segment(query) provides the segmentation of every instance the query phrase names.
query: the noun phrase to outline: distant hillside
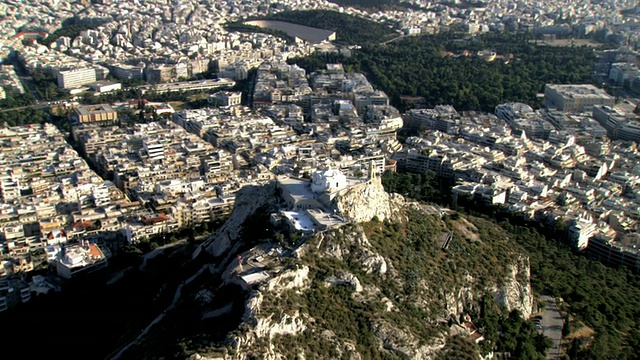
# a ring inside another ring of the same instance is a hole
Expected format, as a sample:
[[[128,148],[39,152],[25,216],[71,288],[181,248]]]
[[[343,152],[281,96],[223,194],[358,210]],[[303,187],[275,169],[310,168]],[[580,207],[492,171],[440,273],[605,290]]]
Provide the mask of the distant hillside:
[[[392,38],[398,34],[391,27],[365,19],[333,11],[319,10],[313,10],[309,11],[290,11],[282,12],[270,15],[260,19],[269,20],[279,20],[328,30],[335,31],[337,36],[337,42],[355,45],[363,45],[379,43]]]

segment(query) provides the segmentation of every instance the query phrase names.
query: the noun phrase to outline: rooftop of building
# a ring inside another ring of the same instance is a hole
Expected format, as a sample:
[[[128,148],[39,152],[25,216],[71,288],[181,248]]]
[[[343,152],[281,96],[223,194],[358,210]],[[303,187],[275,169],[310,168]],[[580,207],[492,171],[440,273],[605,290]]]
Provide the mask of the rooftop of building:
[[[85,116],[94,114],[109,113],[115,112],[115,110],[108,104],[98,104],[96,105],[80,106],[75,109],[75,111],[78,115]]]
[[[84,243],[82,244],[72,245],[64,248],[64,251],[59,254],[63,255],[59,258],[60,263],[68,267],[78,267],[90,265],[96,263],[105,259],[105,256],[101,249],[95,244]]]
[[[557,92],[560,95],[564,97],[580,98],[591,97],[597,97],[605,99],[614,99],[606,91],[595,86],[590,84],[547,84],[546,87]]]
[[[282,211],[281,213],[294,227],[296,231],[311,232],[316,230],[316,226],[310,216],[304,211]]]
[[[296,199],[300,199],[301,200],[307,198],[312,199],[316,196],[311,190],[310,185],[310,181],[306,179],[301,179],[292,177],[284,176],[279,176],[277,179],[279,185],[286,188],[290,195]]]

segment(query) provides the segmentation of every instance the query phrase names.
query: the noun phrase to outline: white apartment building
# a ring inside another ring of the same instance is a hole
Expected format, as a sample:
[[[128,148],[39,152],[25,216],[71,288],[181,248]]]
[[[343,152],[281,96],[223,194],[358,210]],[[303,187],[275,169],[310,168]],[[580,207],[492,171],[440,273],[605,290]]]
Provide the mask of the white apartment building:
[[[148,156],[151,161],[159,160],[163,160],[164,158],[164,146],[160,143],[154,141],[150,141],[145,139],[143,143],[143,147]]]
[[[80,68],[82,69],[77,69],[62,71],[58,72],[57,77],[58,87],[65,89],[72,89],[80,87],[87,84],[96,82],[97,80],[96,70],[93,68]]]
[[[597,226],[592,219],[580,217],[571,223],[568,229],[569,235],[573,246],[580,250],[586,249],[589,243],[589,239],[596,234]]]

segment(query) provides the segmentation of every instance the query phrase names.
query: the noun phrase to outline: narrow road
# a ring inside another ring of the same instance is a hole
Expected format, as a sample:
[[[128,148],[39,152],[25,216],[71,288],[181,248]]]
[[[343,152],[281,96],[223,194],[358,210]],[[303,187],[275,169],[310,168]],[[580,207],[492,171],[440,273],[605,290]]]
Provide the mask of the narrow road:
[[[38,108],[43,109],[49,107],[49,104],[47,103],[38,103],[36,104],[18,107],[10,108],[0,109],[0,112],[5,112],[21,110],[29,108]]]
[[[380,43],[380,45],[385,45],[392,42],[399,40],[407,36],[408,35],[402,34],[398,36],[386,41]]]
[[[563,318],[555,303],[554,299],[548,296],[542,296],[542,300],[546,303],[542,315],[542,319],[541,323],[543,327],[543,334],[553,341],[553,346],[547,351],[547,359],[558,359],[562,337]]]
[[[106,357],[113,360],[117,359],[131,347],[139,343],[142,339],[151,329],[151,328],[162,320],[165,314],[173,309],[182,295],[182,287],[185,285],[190,283],[205,271],[207,270],[212,274],[215,270],[215,266],[212,264],[205,265],[198,271],[186,280],[181,283],[177,288],[172,303],[160,314],[145,328],[141,332],[138,336],[129,343],[122,347],[111,357]]]
[[[185,244],[187,242],[186,238],[178,241],[171,243],[166,244],[155,249],[143,255],[143,260],[139,268],[140,271],[144,271],[146,267],[147,261],[155,257],[161,253],[166,249],[179,245]]]

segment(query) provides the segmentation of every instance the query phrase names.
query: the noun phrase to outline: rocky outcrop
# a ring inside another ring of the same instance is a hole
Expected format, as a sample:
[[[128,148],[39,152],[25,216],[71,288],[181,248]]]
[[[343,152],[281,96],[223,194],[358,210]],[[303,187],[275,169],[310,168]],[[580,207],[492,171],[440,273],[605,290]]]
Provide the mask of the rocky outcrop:
[[[358,293],[363,291],[363,287],[357,277],[352,274],[348,273],[343,273],[338,276],[332,276],[326,279],[325,278],[325,282],[328,286],[339,285],[345,285],[349,286],[354,289],[355,292]]]
[[[336,241],[335,237],[326,236],[320,233],[316,247],[322,250],[323,256],[333,257],[339,260],[344,261],[351,253],[350,248],[355,247],[354,255],[358,263],[361,264],[361,268],[365,273],[370,274],[385,275],[389,270],[389,266],[384,257],[372,250],[369,240],[360,227],[353,228],[349,227],[344,227],[335,231],[339,231],[343,238],[348,239],[348,243],[344,243]]]
[[[381,220],[392,218],[399,214],[401,210],[407,206],[408,202],[399,194],[389,194],[385,191],[379,178],[375,178],[366,183],[357,185],[339,192],[333,199],[333,206],[337,212],[349,220],[355,223],[369,221],[375,217]]]
[[[403,355],[404,357],[417,360],[424,359],[434,359],[436,354],[446,345],[445,336],[439,336],[433,339],[429,344],[421,345],[419,343],[411,333],[399,328],[395,327],[385,321],[381,321],[374,325],[374,334],[381,342],[383,348],[390,349]]]
[[[205,250],[215,257],[223,255],[230,250],[236,240],[240,239],[241,232],[245,223],[252,216],[261,208],[269,208],[274,209],[278,198],[275,194],[275,181],[262,186],[246,186],[237,192],[234,208],[229,218],[222,227],[203,243],[201,248]]]
[[[214,356],[216,357],[208,356],[203,356],[197,353],[196,353],[192,355],[186,360],[224,360],[224,356]]]
[[[510,271],[508,276],[504,285],[496,289],[495,294],[495,298],[498,303],[504,306],[511,311],[517,309],[521,314],[523,318],[528,319],[533,312],[534,302],[533,290],[530,283],[530,267],[529,258],[524,256],[520,256],[516,260],[510,267]]]
[[[468,275],[465,280],[465,286],[445,294],[445,304],[444,309],[447,312],[442,315],[449,316],[453,315],[457,318],[472,308],[475,302],[475,298],[478,297],[472,287],[474,279]]]
[[[270,339],[279,334],[282,335],[297,335],[303,332],[307,327],[301,318],[299,312],[296,311],[291,315],[284,313],[277,322],[273,320],[272,316],[264,319],[258,319],[257,323],[254,329],[255,337],[262,338],[266,337]]]
[[[445,301],[444,308],[447,312],[447,315],[453,315],[457,317],[463,314],[471,309],[483,293],[492,294],[498,304],[503,306],[510,311],[514,310],[518,310],[521,314],[523,318],[528,319],[533,312],[534,298],[530,282],[530,269],[528,257],[520,256],[509,267],[509,273],[503,285],[490,287],[486,289],[479,294],[477,289],[474,291],[474,284],[476,280],[470,274],[461,279],[462,286],[459,288],[444,294]]]
[[[285,270],[271,278],[251,293],[245,304],[245,311],[242,322],[251,326],[251,330],[247,331],[233,339],[239,358],[243,358],[243,354],[252,348],[257,339],[271,339],[276,335],[298,335],[308,328],[307,314],[301,314],[297,311],[290,313],[284,312],[263,314],[262,309],[266,300],[278,298],[282,292],[291,289],[305,290],[309,283],[309,267],[303,266],[296,269]],[[279,359],[279,355],[270,347],[266,353],[266,358]]]
[[[283,291],[288,289],[299,288],[305,288],[308,284],[309,266],[303,266],[295,270],[288,270],[275,277],[266,283],[265,287],[267,291]]]

